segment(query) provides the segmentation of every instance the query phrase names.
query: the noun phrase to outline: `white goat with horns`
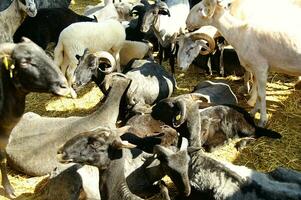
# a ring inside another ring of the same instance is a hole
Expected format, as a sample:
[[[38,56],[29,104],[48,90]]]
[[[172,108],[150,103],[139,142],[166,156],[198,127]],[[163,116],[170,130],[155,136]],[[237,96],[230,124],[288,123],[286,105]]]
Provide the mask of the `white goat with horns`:
[[[217,28],[225,38],[236,50],[240,61],[247,71],[253,73],[255,80],[253,87],[257,93],[257,97],[255,106],[251,112],[254,116],[257,111],[260,111],[260,117],[259,126],[265,126],[267,122],[266,103],[266,87],[268,70],[279,72],[295,76],[301,76],[301,28],[301,20],[301,9],[295,5],[287,1],[283,0],[274,1],[270,0],[254,0],[253,3],[258,3],[257,8],[264,9],[268,9],[264,19],[259,17],[255,17],[247,21],[243,21],[234,17],[227,11],[223,8],[217,0],[204,0],[192,8],[186,21],[187,28],[192,31],[205,25],[211,25]],[[262,11],[254,11],[257,12],[264,12]]]

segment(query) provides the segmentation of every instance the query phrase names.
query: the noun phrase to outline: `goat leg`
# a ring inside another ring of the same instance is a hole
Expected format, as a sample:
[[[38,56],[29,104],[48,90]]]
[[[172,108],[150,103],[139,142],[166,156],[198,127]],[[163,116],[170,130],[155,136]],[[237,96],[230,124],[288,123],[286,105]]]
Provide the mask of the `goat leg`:
[[[7,168],[6,157],[6,153],[4,149],[0,149],[0,166],[2,177],[2,184],[6,193],[9,198],[14,198],[16,197],[15,192],[9,181],[7,173]]]

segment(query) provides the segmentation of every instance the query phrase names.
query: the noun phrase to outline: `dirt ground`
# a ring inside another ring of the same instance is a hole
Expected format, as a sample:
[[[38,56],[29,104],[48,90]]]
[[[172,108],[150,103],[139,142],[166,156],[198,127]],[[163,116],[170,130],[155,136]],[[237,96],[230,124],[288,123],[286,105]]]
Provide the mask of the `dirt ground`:
[[[268,128],[278,132],[284,137],[278,140],[266,138],[261,138],[250,144],[239,153],[234,147],[236,140],[214,152],[211,156],[221,160],[227,160],[239,165],[243,165],[263,172],[270,171],[279,166],[282,166],[301,171],[301,91],[297,91],[293,88],[294,82],[298,79],[280,74],[270,74],[267,89],[267,109],[269,117]],[[78,99],[73,99],[61,97],[57,97],[47,94],[29,94],[26,100],[26,112],[30,111],[45,116],[60,117],[64,117],[77,115],[82,116],[92,112],[96,109],[96,105],[102,97],[102,94],[94,84],[89,84],[87,88],[80,93]],[[230,84],[232,88],[237,95],[239,100],[239,104],[248,110],[251,108],[246,104],[248,97],[238,93],[238,89],[243,83],[242,79],[238,77],[232,76],[224,78],[213,76],[211,77],[207,76],[196,67],[191,67],[186,73],[177,71],[176,76],[178,84],[181,90],[176,91],[174,95],[186,93],[190,92],[195,85],[203,80],[215,80],[220,79],[225,81]],[[36,186],[40,184],[48,176],[40,177],[29,177],[13,170],[9,170],[9,177],[18,196],[16,199],[20,200],[35,199],[34,192]],[[81,13],[84,7],[89,3],[88,1],[78,2],[71,8]],[[0,200],[5,199],[3,188],[0,186]],[[95,4],[96,0],[93,0],[91,4]],[[167,64],[163,64],[169,68]]]

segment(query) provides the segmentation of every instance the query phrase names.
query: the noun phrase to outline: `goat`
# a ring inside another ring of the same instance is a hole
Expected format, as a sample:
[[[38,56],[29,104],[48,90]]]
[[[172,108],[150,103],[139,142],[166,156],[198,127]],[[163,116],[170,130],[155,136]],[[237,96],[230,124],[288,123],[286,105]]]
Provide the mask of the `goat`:
[[[8,136],[11,134],[12,130],[20,120],[25,110],[25,97],[30,92],[43,92],[52,93],[63,96],[69,94],[69,89],[66,80],[59,70],[54,64],[50,58],[46,55],[42,49],[28,39],[24,38],[22,42],[17,44],[9,43],[2,43],[0,46],[1,61],[0,66],[1,74],[0,85],[1,92],[0,90],[1,97],[0,102],[0,131],[1,137],[0,160],[0,165],[2,176],[2,184],[8,196],[13,197],[14,195],[14,191],[7,176],[6,167],[6,155],[5,148],[7,144]]]
[[[158,145],[153,145],[153,149],[152,151],[155,155],[143,152],[137,147],[129,151],[125,150],[123,153],[124,160],[126,181],[131,192],[144,198],[155,194],[158,192],[158,188],[153,184],[161,179],[167,174],[171,175],[174,174],[173,179],[172,179],[175,183],[178,190],[183,192],[185,195],[189,195],[190,191],[190,187],[188,177],[188,166],[190,158],[185,150],[178,151],[174,152],[168,149]],[[49,181],[48,181],[43,189],[42,194],[38,196],[45,199],[49,198],[54,199],[70,199],[80,192],[80,188],[82,187],[84,191],[84,195],[89,199],[100,199],[98,181],[99,173],[96,167],[87,165],[80,167],[79,165],[67,166],[60,167],[54,170]],[[64,189],[57,187],[64,185]],[[147,140],[142,142],[143,143],[149,142],[148,138]],[[133,144],[139,145],[140,141]],[[181,146],[182,150],[184,145]]]
[[[124,119],[128,110],[131,111],[141,113],[147,113],[149,110],[149,105],[152,105],[162,99],[171,96],[172,93],[175,86],[175,80],[170,74],[166,72],[164,68],[158,64],[152,61],[148,60],[134,60],[125,67],[123,73],[129,78],[133,80],[126,94],[126,98],[123,102],[127,104],[120,107],[126,110],[120,111],[121,119]],[[76,81],[73,87],[76,89],[77,88],[86,84],[93,79],[100,88],[104,94],[107,94],[106,90],[103,86],[102,82],[105,76],[106,75],[100,71],[103,71],[103,65],[99,65],[99,61],[101,58],[89,53],[87,50],[84,55],[80,58],[79,65],[75,72]]]
[[[84,16],[79,15],[71,10],[67,8],[52,8],[50,9],[40,9],[38,13],[35,17],[26,17],[21,25],[14,34],[13,38],[14,42],[19,42],[22,36],[28,37],[30,39],[38,45],[44,49],[46,49],[48,43],[53,42],[57,44],[59,36],[63,29],[73,23],[78,22],[93,21],[94,19]]]
[[[299,200],[301,197],[301,185],[299,181],[301,180],[301,173],[289,171],[285,170],[280,177],[285,177],[286,174],[291,175],[293,174],[294,178],[290,181],[287,177],[284,181],[276,175],[274,177],[272,172],[272,179],[270,174],[261,173],[243,166],[239,166],[226,162],[221,162],[209,157],[200,150],[194,150],[196,149],[190,151],[191,161],[189,169],[191,190],[191,195],[186,198],[181,195],[180,200],[194,200],[202,198],[207,199],[231,200],[256,199],[277,200],[286,199]]]
[[[60,165],[56,159],[56,149],[70,138],[79,133],[93,129],[101,125],[108,127],[115,128],[117,119],[119,112],[120,99],[130,83],[129,79],[117,74],[112,74],[106,78],[110,78],[111,87],[110,91],[105,100],[104,104],[97,109],[96,111],[89,115],[81,117],[55,118],[51,117],[41,117],[40,115],[30,112],[25,114],[17,126],[13,130],[6,150],[10,164],[14,168],[27,174],[33,176],[40,176],[51,172],[56,167]],[[35,155],[35,159],[28,159],[28,155]]]
[[[14,0],[10,3],[9,7],[4,10],[0,12],[0,43],[7,42],[11,42],[13,41],[12,37],[15,32],[22,22],[24,14],[24,13],[31,17],[34,17],[37,13],[36,5],[35,4],[34,0]]]
[[[118,21],[111,19],[96,23],[90,22],[80,22],[72,24],[63,30],[60,35],[58,43],[54,51],[54,60],[56,64],[61,67],[62,72],[65,74],[70,86],[73,82],[74,72],[77,66],[77,62],[76,55],[83,55],[85,49],[88,48],[91,52],[102,51],[107,51],[111,53],[117,61],[117,69],[120,73],[119,53],[125,40],[125,31],[122,25]],[[76,97],[74,90],[73,93],[73,97]]]
[[[242,21],[232,16],[215,0],[212,1],[204,0],[196,5],[191,10],[186,21],[187,27],[190,31],[205,25],[212,25],[216,27],[225,38],[229,44],[231,44],[237,52],[240,62],[245,69],[253,74],[256,80],[253,87],[253,92],[258,93],[255,106],[250,113],[253,115],[260,110],[260,117],[259,126],[265,126],[267,122],[266,103],[266,86],[268,69],[292,75],[301,76],[301,68],[299,64],[301,60],[300,53],[301,45],[301,39],[299,30],[288,27],[287,21],[291,21],[298,25],[300,23],[296,18],[299,14],[301,9],[284,1],[266,1],[266,6],[274,6],[264,20],[258,16],[253,18],[248,21]],[[277,14],[285,9],[291,14],[279,17]],[[277,20],[276,24],[271,25],[270,20]],[[253,3],[260,8],[267,8],[265,6]],[[274,49],[279,49],[279,51],[271,51],[271,47]],[[290,13],[298,14],[296,16]],[[249,41],[243,43],[240,41]],[[254,15],[258,12],[256,11]]]
[[[207,103],[201,102],[198,104],[194,99],[199,99],[206,102],[208,100],[202,96],[193,94],[183,95],[162,100],[154,106],[151,114],[154,119],[162,121],[168,125],[174,127],[179,132],[181,136],[189,138],[189,142],[193,142],[193,146],[202,146],[206,148],[206,150],[211,151],[216,147],[220,146],[227,142],[230,138],[243,137],[258,137],[265,136],[273,138],[281,138],[280,134],[276,132],[256,126],[253,120],[245,110],[235,105],[211,105]]]
[[[97,166],[100,172],[99,179],[99,188],[102,199],[122,199],[126,196],[130,199],[142,199],[132,194],[129,188],[131,181],[126,178],[126,171],[134,171],[136,174],[136,170],[129,169],[126,164],[128,159],[134,159],[130,163],[134,163],[136,159],[132,158],[133,154],[126,150],[121,150],[121,148],[133,147],[131,143],[126,143],[119,138],[119,134],[112,130],[105,130],[101,128],[93,132],[88,132],[80,134],[71,139],[67,142],[58,151],[58,159],[64,163],[72,162]],[[160,146],[157,146],[154,150],[158,155],[158,159],[162,161],[161,166],[166,173],[175,173],[174,180],[179,180],[174,184],[179,185],[179,181],[184,180],[185,184],[183,186],[188,186],[187,190],[183,188],[186,195],[189,195],[190,191],[188,180],[188,165],[189,159],[186,152],[179,152],[175,154]],[[93,143],[97,143],[99,145],[94,149],[94,153],[93,157],[96,159],[91,159],[90,154],[90,145],[94,146]],[[132,184],[139,186],[142,182],[135,180]],[[105,190],[108,184],[111,185],[115,185],[109,190]],[[176,164],[173,168],[168,165],[172,166],[180,161],[184,167]],[[176,173],[176,168],[182,168],[181,173]],[[78,153],[73,151],[73,148],[80,149]],[[153,165],[152,170],[148,170],[154,172],[156,165]],[[145,178],[140,175],[139,179],[143,178],[145,183]],[[105,149],[105,152],[101,152],[100,149]],[[180,156],[184,158],[176,159]],[[122,185],[124,189],[120,191]],[[91,140],[91,143],[86,143]]]

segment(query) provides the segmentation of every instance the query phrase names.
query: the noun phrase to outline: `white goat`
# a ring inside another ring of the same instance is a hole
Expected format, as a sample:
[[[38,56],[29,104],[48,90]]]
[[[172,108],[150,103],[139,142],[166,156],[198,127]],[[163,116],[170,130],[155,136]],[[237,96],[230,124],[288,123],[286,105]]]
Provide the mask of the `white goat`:
[[[88,48],[91,52],[104,51],[108,51],[113,55],[117,62],[117,70],[120,71],[119,59],[119,53],[122,47],[125,40],[125,31],[122,25],[118,21],[113,19],[109,19],[97,23],[93,22],[81,22],[72,24],[63,30],[60,35],[58,43],[54,51],[54,61],[59,67],[60,65],[61,70],[66,77],[71,87],[72,81],[73,83],[74,72],[77,66],[78,60],[76,59],[76,55],[83,55],[85,49]],[[76,97],[74,90],[71,96]]]
[[[212,25],[218,29],[225,38],[236,50],[241,64],[250,72],[255,76],[254,90],[258,90],[256,104],[251,113],[253,115],[260,110],[260,117],[259,126],[263,126],[267,123],[266,102],[266,86],[268,71],[270,69],[274,71],[280,72],[295,76],[301,76],[301,30],[297,28],[301,26],[300,18],[301,16],[301,9],[284,0],[274,1],[270,0],[261,1],[257,2],[252,0],[253,4],[259,3],[257,7],[265,11],[268,9],[264,18],[258,17],[254,17],[245,22],[234,17],[228,12],[215,0],[204,0],[192,8],[186,21],[187,29],[193,30],[205,25]]]
[[[14,33],[21,24],[24,16],[24,13],[30,16],[30,17],[34,17],[37,13],[37,9],[34,0],[13,0],[8,8],[3,11],[0,12],[0,43],[7,42],[12,42],[13,40],[12,38]]]

